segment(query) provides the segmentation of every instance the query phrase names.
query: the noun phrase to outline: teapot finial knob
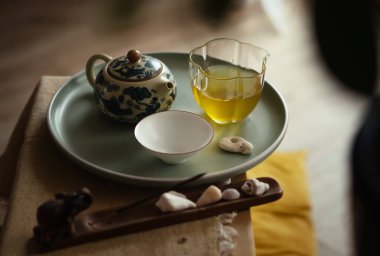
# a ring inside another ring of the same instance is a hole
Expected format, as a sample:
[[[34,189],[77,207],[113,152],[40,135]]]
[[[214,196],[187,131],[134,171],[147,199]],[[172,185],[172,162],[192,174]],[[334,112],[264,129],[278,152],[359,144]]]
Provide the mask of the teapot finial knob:
[[[132,63],[138,62],[140,59],[141,55],[140,51],[136,50],[132,49],[134,50],[130,50],[127,54],[127,59]]]

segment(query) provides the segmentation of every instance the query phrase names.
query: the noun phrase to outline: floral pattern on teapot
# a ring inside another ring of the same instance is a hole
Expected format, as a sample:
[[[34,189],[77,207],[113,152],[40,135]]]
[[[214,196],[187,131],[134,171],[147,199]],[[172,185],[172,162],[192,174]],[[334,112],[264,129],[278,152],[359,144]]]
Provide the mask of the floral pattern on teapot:
[[[127,57],[122,57],[114,60],[110,62],[109,67],[110,75],[116,79],[126,81],[140,81],[144,80],[151,79],[159,74],[162,70],[162,66],[158,63],[151,60],[152,58],[148,56],[141,56],[141,60],[131,66],[131,68],[126,65],[130,65]]]

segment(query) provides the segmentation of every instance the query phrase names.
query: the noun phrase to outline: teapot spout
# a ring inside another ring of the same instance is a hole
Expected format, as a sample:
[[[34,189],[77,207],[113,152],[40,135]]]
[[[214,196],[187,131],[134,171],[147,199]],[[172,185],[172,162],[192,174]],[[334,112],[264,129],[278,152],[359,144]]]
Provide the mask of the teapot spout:
[[[173,84],[173,83],[169,81],[169,82],[166,83],[166,87],[167,91],[166,90],[166,95],[168,95],[172,94],[172,93],[175,89],[175,84]]]

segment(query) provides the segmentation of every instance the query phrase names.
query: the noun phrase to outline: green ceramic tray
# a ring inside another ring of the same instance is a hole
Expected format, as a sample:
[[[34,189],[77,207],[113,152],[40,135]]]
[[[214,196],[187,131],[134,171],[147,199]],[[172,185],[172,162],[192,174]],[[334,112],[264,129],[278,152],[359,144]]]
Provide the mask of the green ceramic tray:
[[[109,119],[98,111],[92,89],[87,80],[84,70],[74,76],[60,88],[53,98],[48,111],[48,126],[53,138],[67,156],[75,162],[91,172],[116,181],[136,185],[161,187],[170,186],[186,178],[204,172],[208,173],[191,185],[196,185],[217,182],[242,173],[256,165],[265,159],[279,146],[286,132],[288,120],[287,108],[284,101],[276,89],[266,82],[261,100],[254,111],[244,121],[230,125],[218,125],[211,122],[215,130],[215,135],[211,144],[199,154],[180,165],[168,165],[148,153],[139,145],[134,136],[134,126],[116,122]],[[188,55],[181,53],[151,53],[151,55],[163,61],[171,70],[177,82],[178,92],[176,100],[171,109],[185,110],[202,115],[202,111],[197,105],[193,98],[188,75]],[[233,154],[218,149],[218,142],[223,136],[242,136],[255,145],[252,155]]]

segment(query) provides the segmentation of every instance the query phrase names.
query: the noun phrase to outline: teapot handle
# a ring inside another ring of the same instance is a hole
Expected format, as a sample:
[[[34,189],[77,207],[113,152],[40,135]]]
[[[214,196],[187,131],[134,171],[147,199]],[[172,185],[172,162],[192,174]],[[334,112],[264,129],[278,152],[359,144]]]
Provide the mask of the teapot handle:
[[[91,57],[90,58],[87,62],[86,67],[86,75],[89,82],[92,87],[94,87],[96,83],[95,82],[95,76],[94,69],[94,65],[97,60],[102,60],[107,63],[112,60],[112,59],[113,58],[106,54],[101,53],[103,54],[96,54]]]

